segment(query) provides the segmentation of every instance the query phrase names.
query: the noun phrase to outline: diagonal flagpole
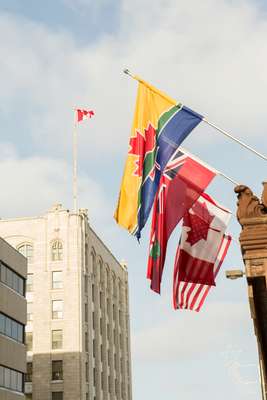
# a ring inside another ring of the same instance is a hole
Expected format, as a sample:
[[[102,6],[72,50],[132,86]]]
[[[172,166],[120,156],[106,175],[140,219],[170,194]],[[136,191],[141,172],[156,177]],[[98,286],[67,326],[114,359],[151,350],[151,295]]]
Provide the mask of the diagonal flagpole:
[[[204,162],[198,157],[191,153],[186,149],[182,147],[179,147],[179,151],[180,149],[182,152],[190,157],[196,161],[202,164],[207,166],[207,168],[212,170],[216,172],[216,173],[224,178],[229,181],[236,186],[238,186],[241,184],[239,183],[227,175],[220,171],[212,167],[208,164]]]
[[[74,119],[73,138],[73,208],[75,213],[79,212],[78,211],[77,200],[77,111],[75,108]]]
[[[243,147],[265,160],[267,160],[267,156],[259,152],[237,138],[232,135],[228,132],[222,129],[206,119],[205,117],[201,120],[218,131],[227,137],[239,144]],[[151,85],[148,84],[138,76],[137,75],[133,75],[129,70],[130,69],[124,69],[123,72],[127,75],[141,83],[143,83],[156,93],[160,94],[163,97],[174,104],[178,104],[176,102],[168,96],[164,95]]]

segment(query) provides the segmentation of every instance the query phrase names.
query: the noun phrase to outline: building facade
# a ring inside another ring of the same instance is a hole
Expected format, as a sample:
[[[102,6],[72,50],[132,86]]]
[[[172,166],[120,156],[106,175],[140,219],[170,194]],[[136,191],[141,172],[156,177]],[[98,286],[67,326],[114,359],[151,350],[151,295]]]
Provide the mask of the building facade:
[[[131,370],[128,292],[128,276],[126,266],[119,263],[89,225],[86,210],[81,210],[77,213],[70,212],[58,204],[41,217],[0,220],[0,234],[28,259],[27,296],[27,323],[26,330],[27,352],[27,370],[25,386],[26,399],[44,400],[131,400]]]
[[[24,399],[24,374],[26,371],[26,350],[25,341],[26,309],[25,286],[27,274],[27,260],[7,242],[0,238],[0,400],[18,400]]]

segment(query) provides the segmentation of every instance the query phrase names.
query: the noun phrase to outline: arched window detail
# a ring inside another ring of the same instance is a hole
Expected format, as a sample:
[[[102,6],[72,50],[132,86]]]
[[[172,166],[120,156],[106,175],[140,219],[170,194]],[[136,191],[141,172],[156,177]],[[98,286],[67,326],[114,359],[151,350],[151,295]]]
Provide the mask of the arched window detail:
[[[86,242],[85,247],[85,269],[88,270],[88,245]]]
[[[100,279],[100,281],[103,285],[104,283],[105,277],[105,273],[102,259],[100,258],[99,257],[98,264]]]
[[[56,240],[52,242],[51,249],[51,260],[54,261],[61,261],[63,258],[63,245],[61,241],[60,240]]]
[[[112,277],[113,291],[113,296],[116,297],[117,295],[117,288],[116,277],[114,273],[112,273]]]
[[[26,257],[29,263],[33,262],[33,245],[32,245],[28,243],[25,243],[18,246],[17,249],[20,253]]]
[[[96,270],[95,256],[95,252],[93,248],[91,251],[91,269],[93,274],[95,278],[97,277]]]
[[[110,272],[108,264],[107,263],[105,267],[106,275],[105,279],[106,283],[106,287],[109,292],[110,290]]]

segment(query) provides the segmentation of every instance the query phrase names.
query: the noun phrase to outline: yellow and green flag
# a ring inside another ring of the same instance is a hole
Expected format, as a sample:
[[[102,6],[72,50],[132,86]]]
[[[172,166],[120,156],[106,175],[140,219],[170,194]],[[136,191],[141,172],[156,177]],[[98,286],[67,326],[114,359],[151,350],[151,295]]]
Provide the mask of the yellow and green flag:
[[[140,79],[139,84],[134,117],[131,134],[129,142],[129,149],[123,176],[121,186],[117,208],[114,216],[118,224],[127,229],[131,234],[135,234],[139,240],[141,235],[141,231],[147,221],[158,187],[161,175],[167,163],[174,152],[195,126],[199,124],[203,117],[167,96],[152,86]]]

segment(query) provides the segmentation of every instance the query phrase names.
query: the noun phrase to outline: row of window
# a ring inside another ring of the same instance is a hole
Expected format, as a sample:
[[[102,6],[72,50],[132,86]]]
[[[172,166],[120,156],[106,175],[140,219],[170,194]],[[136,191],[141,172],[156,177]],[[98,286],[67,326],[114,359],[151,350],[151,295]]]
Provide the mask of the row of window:
[[[52,392],[52,398],[50,399],[55,400],[63,400],[63,392]],[[32,400],[33,398],[31,392],[30,394],[26,394],[26,400]]]
[[[63,300],[53,300],[52,303],[52,316],[51,314],[52,319],[63,319]],[[32,307],[33,303],[29,302],[28,301],[27,308],[27,322],[29,322],[33,321],[33,312]]]
[[[63,258],[63,245],[61,241],[59,240],[54,240],[51,245],[51,260],[54,261],[61,261]],[[26,257],[29,263],[33,263],[33,248],[32,244],[26,243],[19,245],[17,248],[18,251]]]
[[[121,383],[121,393],[123,393],[124,384],[122,380],[120,384],[118,378],[115,378],[115,393],[118,399],[119,397],[119,386]],[[107,389],[110,394],[112,390],[112,379],[111,375],[108,375],[108,385]],[[93,371],[93,378],[94,386],[97,387],[97,375],[96,368],[94,368]],[[101,384],[101,389],[103,392],[104,388],[104,372],[102,371],[100,376],[101,376],[100,380]]]
[[[61,271],[53,271],[52,274],[52,289],[59,289],[63,288],[63,272]],[[34,290],[34,285],[33,280],[34,274],[31,274],[31,273],[27,275],[26,290],[28,292],[33,292]]]
[[[22,373],[6,367],[0,365],[0,387],[1,387],[19,392],[23,392],[23,375]]]
[[[61,360],[55,360],[57,361],[52,361],[51,378],[52,381],[63,380],[63,361]],[[27,372],[25,375],[25,382],[32,382],[33,370],[33,363],[28,361],[27,366]],[[89,366],[87,361],[85,364],[85,374],[86,382],[89,382]],[[96,370],[94,367],[93,372],[94,386],[98,386],[96,384]],[[102,370],[101,377],[101,383],[102,389],[103,391],[104,383],[104,374]],[[111,378],[110,374],[108,378],[109,382],[109,391],[111,391]],[[115,387],[117,387],[119,382],[116,378],[115,385]]]
[[[61,360],[54,360],[52,361],[51,370],[51,380],[54,381],[63,380],[63,361]],[[25,382],[32,382],[33,368],[33,364],[32,362],[28,362],[27,365],[27,372],[25,375]]]
[[[52,349],[54,350],[63,348],[63,331],[61,330],[52,330]],[[33,333],[31,332],[26,332],[26,341],[27,351],[32,351],[33,349]]]
[[[0,314],[0,333],[13,339],[21,343],[25,342],[24,341],[24,327],[23,325],[1,313]]]
[[[23,278],[10,268],[5,265],[1,262],[0,263],[0,281],[17,292],[23,296],[24,296],[25,292],[24,287],[24,278]]]

